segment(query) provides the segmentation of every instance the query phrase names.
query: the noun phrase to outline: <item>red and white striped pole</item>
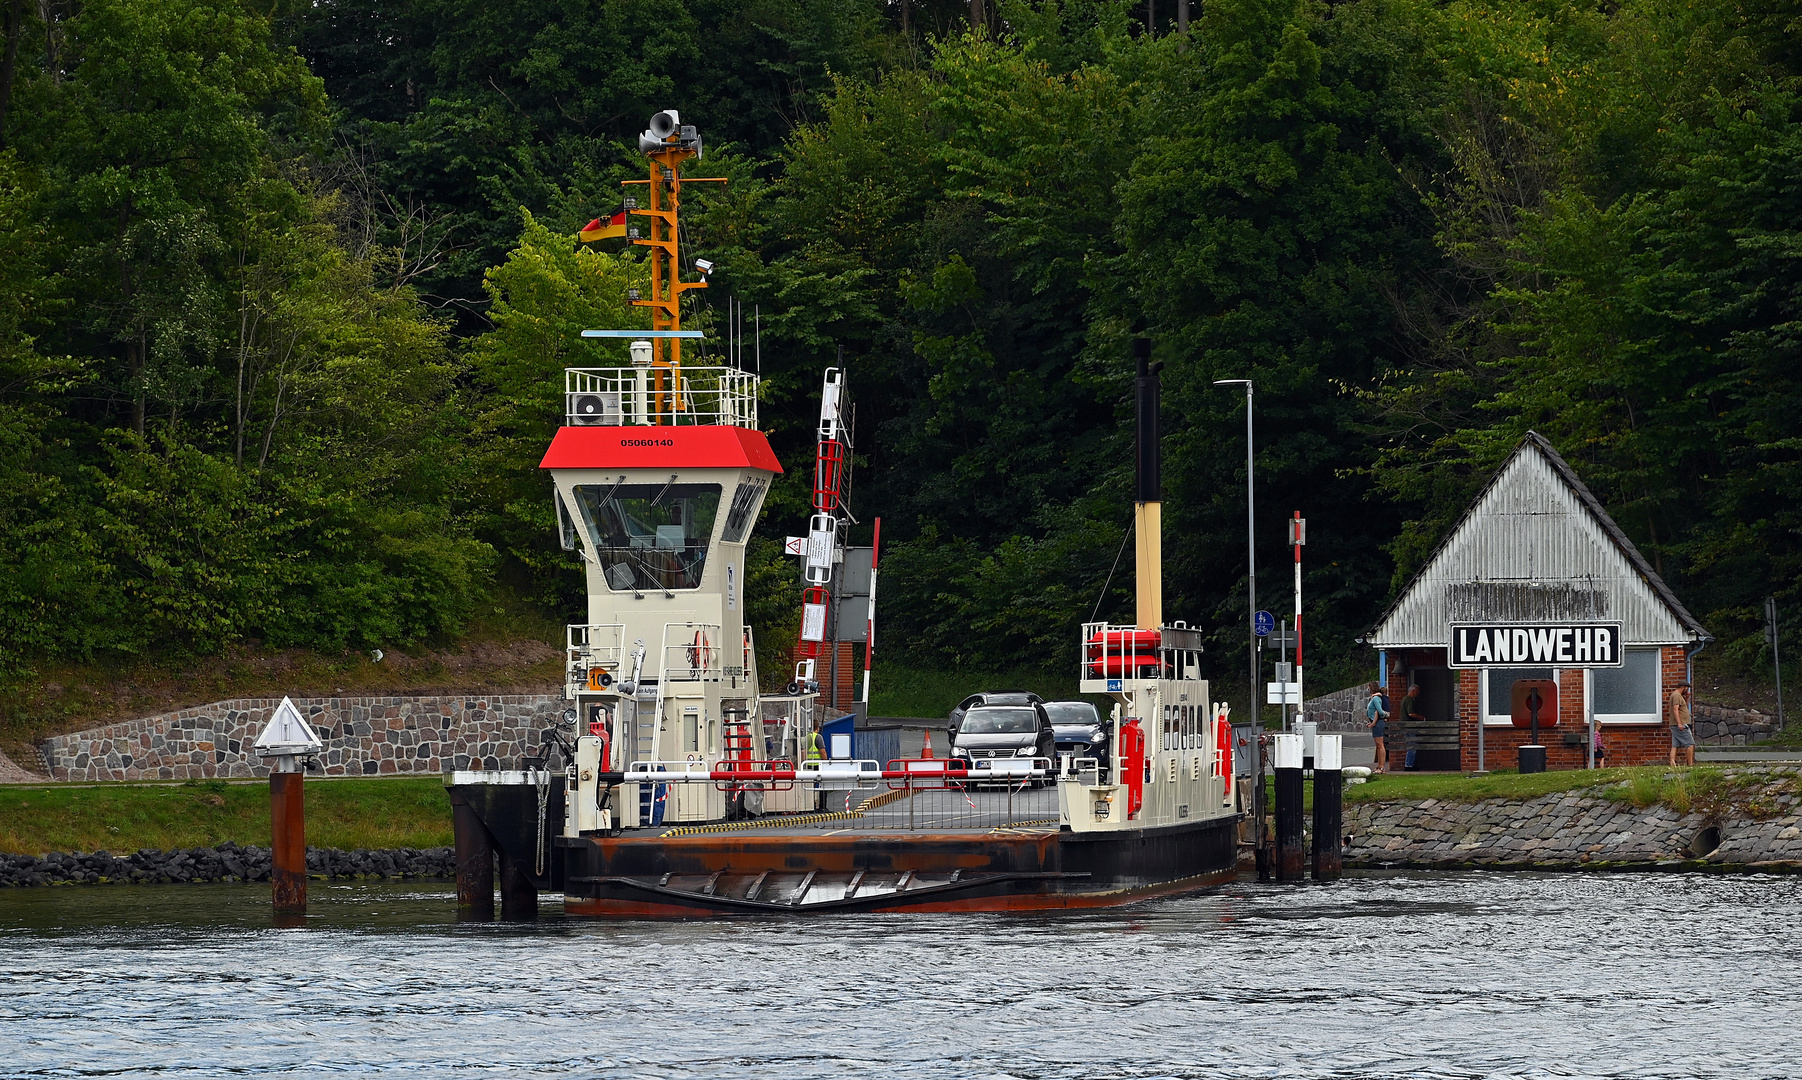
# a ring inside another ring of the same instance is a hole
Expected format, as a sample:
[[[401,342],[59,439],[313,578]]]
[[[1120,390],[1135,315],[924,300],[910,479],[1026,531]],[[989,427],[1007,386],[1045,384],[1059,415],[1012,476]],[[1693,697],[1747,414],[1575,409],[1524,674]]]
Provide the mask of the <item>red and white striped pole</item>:
[[[1297,698],[1295,704],[1295,720],[1301,721],[1301,689],[1303,681],[1302,670],[1302,548],[1305,544],[1305,522],[1299,510],[1295,510],[1291,525],[1291,543],[1294,554],[1294,617],[1295,639],[1294,684],[1297,689]]]
[[[871,683],[871,672],[874,648],[874,615],[876,599],[877,572],[880,548],[880,517],[875,517],[871,557],[872,561],[867,604],[866,648],[862,701],[867,707],[870,701]]]

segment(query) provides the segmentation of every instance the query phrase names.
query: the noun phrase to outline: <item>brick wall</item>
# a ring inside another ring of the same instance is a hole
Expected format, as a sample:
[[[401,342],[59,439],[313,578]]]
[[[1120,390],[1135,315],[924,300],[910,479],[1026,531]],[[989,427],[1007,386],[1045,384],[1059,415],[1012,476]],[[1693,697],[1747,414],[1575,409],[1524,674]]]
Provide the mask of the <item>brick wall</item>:
[[[1660,722],[1653,724],[1603,725],[1600,729],[1606,753],[1605,764],[1612,766],[1668,763],[1671,743],[1667,717],[1662,716],[1669,692],[1685,678],[1686,668],[1682,646],[1666,646],[1661,649]],[[1588,761],[1586,743],[1565,744],[1567,732],[1588,737],[1583,698],[1586,673],[1581,669],[1566,669],[1559,672],[1559,727],[1541,733],[1541,744],[1546,746],[1548,770],[1585,768]],[[1469,670],[1460,681],[1460,765],[1466,772],[1477,769],[1477,715],[1479,707],[1477,672]],[[1512,767],[1518,762],[1517,748],[1528,743],[1531,729],[1489,726],[1482,735],[1485,741],[1484,765],[1491,770]]]
[[[537,749],[540,734],[565,707],[561,696],[508,696],[344,697],[295,699],[296,705],[325,743],[318,759],[325,775],[437,774],[455,768],[511,768],[524,752]],[[280,699],[229,700],[56,737],[39,744],[39,751],[53,779],[80,781],[266,777],[268,767],[251,752],[251,745]]]

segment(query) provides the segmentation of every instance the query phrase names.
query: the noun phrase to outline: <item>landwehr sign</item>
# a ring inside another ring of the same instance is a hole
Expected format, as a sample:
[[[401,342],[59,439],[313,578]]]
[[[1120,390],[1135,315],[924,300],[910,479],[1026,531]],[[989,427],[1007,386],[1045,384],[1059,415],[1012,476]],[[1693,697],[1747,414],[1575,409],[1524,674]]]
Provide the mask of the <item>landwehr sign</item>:
[[[1449,663],[1451,668],[1481,668],[1503,666],[1540,666],[1581,668],[1623,666],[1621,623],[1456,624],[1451,624]]]

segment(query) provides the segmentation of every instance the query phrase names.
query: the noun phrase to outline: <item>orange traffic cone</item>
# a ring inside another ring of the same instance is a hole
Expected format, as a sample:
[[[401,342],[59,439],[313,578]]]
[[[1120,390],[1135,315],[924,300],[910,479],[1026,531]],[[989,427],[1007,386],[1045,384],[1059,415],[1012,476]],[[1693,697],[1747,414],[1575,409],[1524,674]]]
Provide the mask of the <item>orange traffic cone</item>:
[[[923,745],[921,755],[922,759],[934,759],[934,754],[930,740],[930,730],[923,732]]]

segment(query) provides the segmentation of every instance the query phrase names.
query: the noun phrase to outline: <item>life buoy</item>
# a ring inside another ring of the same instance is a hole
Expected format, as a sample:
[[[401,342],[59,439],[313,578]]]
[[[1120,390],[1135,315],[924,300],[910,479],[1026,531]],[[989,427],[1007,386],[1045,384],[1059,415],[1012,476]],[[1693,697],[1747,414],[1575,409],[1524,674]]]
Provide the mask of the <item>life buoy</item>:
[[[709,643],[704,631],[697,630],[687,652],[690,668],[701,668],[707,666],[704,661],[709,648]]]

